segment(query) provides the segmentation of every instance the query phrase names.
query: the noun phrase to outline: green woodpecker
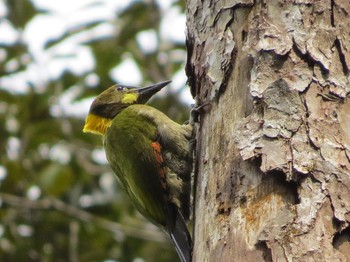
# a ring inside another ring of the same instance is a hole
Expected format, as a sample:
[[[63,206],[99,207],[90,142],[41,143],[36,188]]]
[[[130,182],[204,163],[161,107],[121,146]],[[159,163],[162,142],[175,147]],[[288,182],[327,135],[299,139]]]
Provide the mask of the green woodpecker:
[[[102,135],[105,150],[108,161],[123,187],[140,213],[153,223],[161,227],[167,232],[174,243],[178,254],[182,262],[191,261],[192,247],[192,241],[185,222],[190,217],[190,200],[192,161],[190,149],[190,142],[192,135],[192,125],[180,125],[169,119],[166,115],[152,107],[144,104],[148,101],[150,97],[167,85],[171,81],[166,81],[143,88],[138,88],[121,85],[115,85],[107,89],[95,98],[90,108],[83,131]]]

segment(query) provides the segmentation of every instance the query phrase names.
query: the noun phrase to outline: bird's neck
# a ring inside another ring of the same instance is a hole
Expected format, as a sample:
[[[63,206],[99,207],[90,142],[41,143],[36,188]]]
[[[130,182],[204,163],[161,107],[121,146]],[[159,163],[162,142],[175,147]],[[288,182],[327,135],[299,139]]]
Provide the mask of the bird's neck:
[[[112,119],[99,116],[91,113],[87,116],[83,130],[83,132],[88,133],[92,133],[102,135],[104,135],[109,127],[110,127],[112,123]]]

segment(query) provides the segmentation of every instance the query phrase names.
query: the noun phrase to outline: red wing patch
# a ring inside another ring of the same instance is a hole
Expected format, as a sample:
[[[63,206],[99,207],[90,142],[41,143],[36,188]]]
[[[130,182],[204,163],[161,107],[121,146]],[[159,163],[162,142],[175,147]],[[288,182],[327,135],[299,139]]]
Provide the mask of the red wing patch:
[[[161,186],[167,193],[168,189],[168,188],[166,180],[166,176],[164,166],[164,161],[161,152],[161,147],[160,143],[156,142],[152,142],[151,145],[151,146],[153,149],[155,158],[157,165],[158,170],[159,170],[158,175],[160,178]]]

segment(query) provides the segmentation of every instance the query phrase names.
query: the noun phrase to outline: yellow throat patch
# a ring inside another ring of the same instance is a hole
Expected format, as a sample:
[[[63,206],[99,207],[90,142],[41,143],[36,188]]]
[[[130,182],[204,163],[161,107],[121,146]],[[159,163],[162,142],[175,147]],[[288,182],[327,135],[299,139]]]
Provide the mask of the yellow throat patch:
[[[110,127],[112,123],[112,119],[110,119],[95,115],[90,113],[87,117],[85,123],[83,130],[83,132],[88,133],[92,133],[102,135],[104,135],[109,127]]]

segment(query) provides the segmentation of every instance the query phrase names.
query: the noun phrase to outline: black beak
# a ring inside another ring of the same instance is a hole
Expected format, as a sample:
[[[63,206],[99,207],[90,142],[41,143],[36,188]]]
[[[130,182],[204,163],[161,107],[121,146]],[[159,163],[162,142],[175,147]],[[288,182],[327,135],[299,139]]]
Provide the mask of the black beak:
[[[140,94],[138,99],[138,103],[145,103],[156,93],[171,82],[171,80],[167,80],[169,81],[164,81],[156,84],[141,88],[138,88],[137,91]]]

